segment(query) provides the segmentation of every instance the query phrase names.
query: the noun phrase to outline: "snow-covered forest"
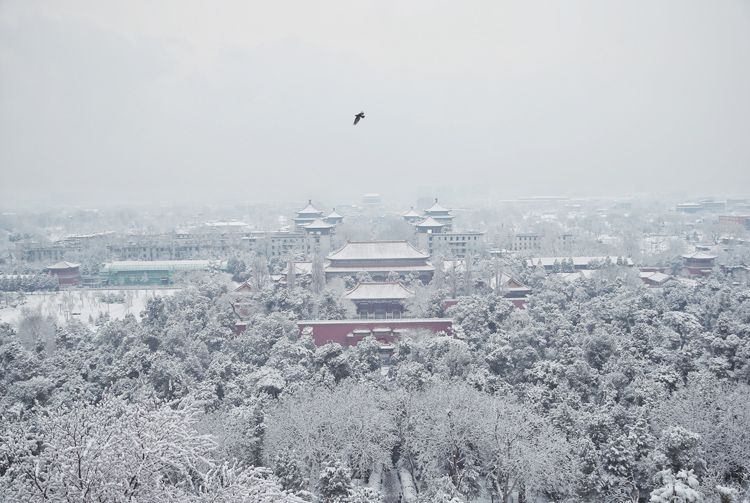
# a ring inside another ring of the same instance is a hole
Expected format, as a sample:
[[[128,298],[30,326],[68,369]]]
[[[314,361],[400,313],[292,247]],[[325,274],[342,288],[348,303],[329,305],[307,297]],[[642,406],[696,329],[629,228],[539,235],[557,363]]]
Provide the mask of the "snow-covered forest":
[[[3,501],[346,502],[408,501],[417,502],[576,502],[739,502],[747,499],[750,470],[750,289],[713,275],[692,289],[676,281],[658,290],[606,274],[571,282],[530,274],[524,279],[539,287],[525,310],[513,309],[506,300],[488,292],[463,297],[448,312],[455,320],[455,337],[415,333],[402,337],[385,367],[376,342],[370,338],[349,349],[332,343],[317,348],[308,336],[300,337],[295,320],[326,303],[327,316],[335,315],[336,297],[327,291],[315,296],[299,287],[290,291],[263,289],[253,294],[258,306],[245,333],[234,336],[231,297],[221,280],[208,278],[171,296],[149,299],[140,321],[131,315],[92,328],[76,320],[16,330],[8,324],[0,326],[0,491]],[[446,293],[431,286],[424,296],[438,302]]]

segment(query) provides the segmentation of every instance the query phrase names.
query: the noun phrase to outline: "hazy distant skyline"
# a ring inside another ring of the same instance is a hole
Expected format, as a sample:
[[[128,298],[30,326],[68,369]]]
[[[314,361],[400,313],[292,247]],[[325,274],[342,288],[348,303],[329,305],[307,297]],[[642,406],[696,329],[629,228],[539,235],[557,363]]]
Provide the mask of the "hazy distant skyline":
[[[0,0],[0,207],[46,203],[80,204],[292,200],[312,198],[356,200],[363,191],[409,198],[438,192],[507,196],[553,194],[573,196],[682,193],[688,195],[750,195],[750,2],[739,0],[712,2],[689,0],[613,2],[450,1],[445,0],[292,2],[200,1],[75,1]],[[353,115],[363,109],[368,117],[353,128]]]

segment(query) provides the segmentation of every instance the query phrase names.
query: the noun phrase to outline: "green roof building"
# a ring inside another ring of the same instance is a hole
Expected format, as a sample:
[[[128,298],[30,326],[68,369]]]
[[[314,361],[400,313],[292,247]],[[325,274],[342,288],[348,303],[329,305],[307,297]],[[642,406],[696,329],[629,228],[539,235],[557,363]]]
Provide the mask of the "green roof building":
[[[165,260],[163,261],[116,261],[105,263],[100,271],[102,283],[111,286],[119,286],[136,285],[140,286],[169,285],[174,283],[175,275],[184,272],[219,270],[224,270],[227,262],[210,260]]]

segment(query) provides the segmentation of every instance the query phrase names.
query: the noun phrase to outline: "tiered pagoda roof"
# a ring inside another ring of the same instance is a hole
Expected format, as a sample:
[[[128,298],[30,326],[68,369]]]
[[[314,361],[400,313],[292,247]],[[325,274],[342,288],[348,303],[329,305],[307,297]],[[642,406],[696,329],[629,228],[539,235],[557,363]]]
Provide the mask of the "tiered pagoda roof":
[[[417,224],[417,228],[430,229],[440,229],[446,225],[438,221],[434,217],[429,216]]]
[[[311,216],[315,215],[320,216],[323,212],[314,207],[311,200],[308,200],[307,206],[296,212],[300,216]]]
[[[320,218],[316,218],[316,219],[309,223],[304,225],[305,230],[309,231],[318,230],[327,230],[335,227],[335,225],[326,222]]]
[[[341,223],[343,221],[344,217],[338,213],[337,213],[335,208],[333,208],[333,210],[329,214],[325,216],[323,220],[328,223],[336,225],[337,224]]]
[[[439,198],[435,198],[434,204],[429,208],[424,211],[426,215],[445,215],[449,214],[451,210],[446,208],[439,204],[438,199]]]

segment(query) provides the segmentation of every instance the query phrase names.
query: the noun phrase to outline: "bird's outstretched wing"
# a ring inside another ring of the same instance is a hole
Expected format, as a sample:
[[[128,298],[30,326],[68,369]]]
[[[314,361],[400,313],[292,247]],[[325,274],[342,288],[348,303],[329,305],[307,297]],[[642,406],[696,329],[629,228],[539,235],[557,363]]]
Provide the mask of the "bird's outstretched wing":
[[[361,116],[358,114],[356,115],[354,120],[353,125],[357,125],[357,124],[360,120]]]

